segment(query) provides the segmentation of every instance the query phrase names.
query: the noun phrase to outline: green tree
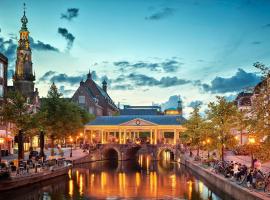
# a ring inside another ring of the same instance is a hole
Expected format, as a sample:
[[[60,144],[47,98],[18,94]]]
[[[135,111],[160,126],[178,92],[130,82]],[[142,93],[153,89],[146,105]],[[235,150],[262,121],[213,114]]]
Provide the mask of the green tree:
[[[91,117],[86,111],[82,109],[77,105],[63,98],[61,93],[59,93],[57,88],[54,83],[51,86],[46,99],[44,99],[41,105],[41,115],[43,119],[42,121],[44,130],[51,141],[51,145],[52,149],[51,154],[52,156],[54,153],[54,143],[56,139],[62,139],[68,136],[73,136],[77,135],[79,131],[83,129],[83,125],[91,119]]]
[[[11,91],[13,92],[9,92],[7,96],[7,100],[4,104],[1,110],[1,115],[5,121],[9,122],[15,125],[15,130],[13,130],[17,133],[18,145],[18,159],[24,159],[24,141],[25,133],[26,133],[31,130],[32,127],[33,119],[30,112],[29,106],[26,102],[26,98],[20,93],[17,91]]]
[[[186,129],[185,133],[182,136],[182,141],[185,141],[189,143],[191,147],[195,148],[197,151],[197,156],[199,156],[199,152],[202,145],[202,137],[203,129],[202,131],[204,121],[199,112],[200,112],[200,105],[196,105],[191,113],[190,117],[186,122],[184,125],[184,126]]]
[[[217,100],[217,102],[210,102],[208,105],[207,117],[211,124],[216,137],[215,143],[220,151],[221,155],[221,159],[224,160],[224,147],[230,148],[235,147],[236,143],[235,139],[231,133],[233,127],[234,128],[235,127],[236,117],[238,111],[236,106],[235,106],[233,102],[229,102],[223,97],[219,97],[218,95]]]

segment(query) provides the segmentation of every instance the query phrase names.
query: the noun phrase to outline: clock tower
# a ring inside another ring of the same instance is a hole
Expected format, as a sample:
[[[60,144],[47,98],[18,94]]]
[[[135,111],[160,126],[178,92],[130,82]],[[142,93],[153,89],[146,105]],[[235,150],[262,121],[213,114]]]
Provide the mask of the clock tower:
[[[25,3],[24,6],[24,13],[22,19],[21,17],[21,22],[22,24],[20,32],[20,38],[18,42],[17,52],[17,56],[15,73],[13,77],[13,81],[14,89],[17,91],[21,92],[21,94],[25,96],[28,100],[32,101],[35,95],[34,87],[35,75],[33,74],[32,63],[32,54],[30,46],[29,37],[29,32],[27,28],[28,19],[27,19],[25,11]]]

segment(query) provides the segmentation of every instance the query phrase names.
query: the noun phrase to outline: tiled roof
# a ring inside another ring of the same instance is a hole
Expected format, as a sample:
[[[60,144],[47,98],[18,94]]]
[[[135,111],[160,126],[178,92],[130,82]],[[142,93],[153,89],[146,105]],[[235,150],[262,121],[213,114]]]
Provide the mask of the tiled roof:
[[[186,120],[186,119],[179,115],[122,115],[118,116],[101,116],[96,118],[95,120],[88,123],[85,125],[119,125],[126,122],[136,119],[140,119],[144,120],[160,125],[182,125]]]

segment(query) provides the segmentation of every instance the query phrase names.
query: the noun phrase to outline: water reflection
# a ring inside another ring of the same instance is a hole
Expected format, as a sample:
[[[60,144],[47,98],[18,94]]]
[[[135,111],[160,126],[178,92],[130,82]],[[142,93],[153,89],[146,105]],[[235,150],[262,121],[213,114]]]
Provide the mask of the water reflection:
[[[34,186],[35,189],[28,188],[20,189],[15,192],[4,193],[4,196],[0,195],[0,197],[9,197],[8,199],[40,200],[41,199],[62,200],[67,199],[71,200],[84,199],[125,199],[129,198],[140,199],[170,199],[174,197],[178,199],[215,200],[222,199],[210,191],[205,185],[205,184],[197,179],[181,166],[177,163],[165,162],[154,162],[150,160],[150,157],[142,157],[136,162],[97,162],[80,166],[70,171],[68,176],[60,177],[53,182],[46,185],[40,185]]]

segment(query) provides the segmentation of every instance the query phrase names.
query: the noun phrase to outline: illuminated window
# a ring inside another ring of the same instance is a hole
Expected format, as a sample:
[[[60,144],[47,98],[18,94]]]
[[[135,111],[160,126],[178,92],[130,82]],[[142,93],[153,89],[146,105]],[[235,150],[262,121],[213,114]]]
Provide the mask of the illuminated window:
[[[85,96],[79,96],[79,104],[85,104]]]

